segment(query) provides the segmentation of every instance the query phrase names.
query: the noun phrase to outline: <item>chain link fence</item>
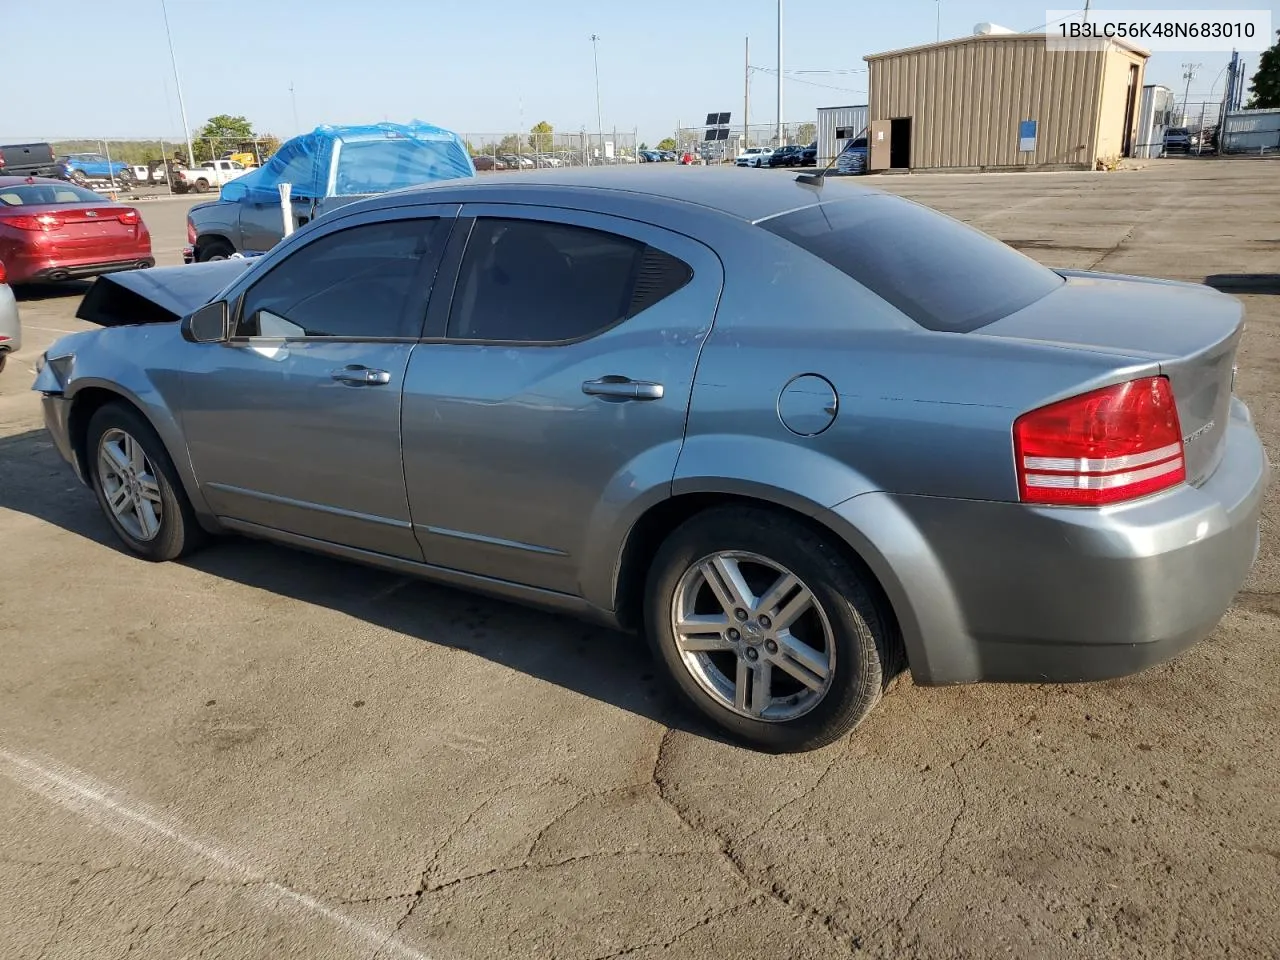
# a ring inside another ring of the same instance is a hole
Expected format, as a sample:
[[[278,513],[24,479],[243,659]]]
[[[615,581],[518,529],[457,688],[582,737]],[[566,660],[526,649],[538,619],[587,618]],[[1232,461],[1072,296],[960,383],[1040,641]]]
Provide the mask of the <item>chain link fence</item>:
[[[725,162],[732,163],[741,153],[750,148],[776,148],[782,145],[795,145],[806,146],[815,142],[817,135],[817,125],[814,121],[786,122],[782,126],[782,137],[779,141],[777,124],[749,124],[745,130],[742,124],[732,124],[723,129],[726,139],[707,140],[708,127],[682,127],[675,132],[679,152],[689,152],[709,163]]]
[[[460,133],[479,172],[516,171],[564,167],[629,164],[637,162],[639,146],[637,132],[633,129],[628,131],[614,130],[593,133],[583,130],[575,133],[549,132]]]

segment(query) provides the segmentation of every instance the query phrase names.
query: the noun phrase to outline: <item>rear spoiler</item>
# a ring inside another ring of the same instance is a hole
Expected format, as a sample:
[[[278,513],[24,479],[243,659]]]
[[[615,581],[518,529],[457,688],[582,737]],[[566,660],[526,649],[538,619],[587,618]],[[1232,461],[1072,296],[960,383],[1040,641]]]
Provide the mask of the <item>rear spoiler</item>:
[[[85,295],[75,315],[79,319],[105,327],[175,322],[212,299],[253,263],[247,259],[229,259],[224,261],[114,273],[98,277]]]

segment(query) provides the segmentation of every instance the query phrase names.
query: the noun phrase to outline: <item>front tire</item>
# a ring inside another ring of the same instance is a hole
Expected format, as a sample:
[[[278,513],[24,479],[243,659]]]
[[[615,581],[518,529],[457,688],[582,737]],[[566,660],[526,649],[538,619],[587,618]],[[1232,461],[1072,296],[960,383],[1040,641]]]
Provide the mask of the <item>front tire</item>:
[[[870,582],[836,547],[835,537],[769,510],[736,506],[716,508],[697,515],[673,532],[658,551],[648,575],[645,607],[646,637],[683,699],[736,740],[771,753],[813,750],[835,741],[856,727],[877,703],[897,664],[897,641]]]
[[[121,403],[108,403],[94,413],[88,426],[86,452],[91,482],[101,508],[118,537],[135,554],[155,562],[177,559],[197,548],[205,538],[164,445],[150,424],[135,410]]]

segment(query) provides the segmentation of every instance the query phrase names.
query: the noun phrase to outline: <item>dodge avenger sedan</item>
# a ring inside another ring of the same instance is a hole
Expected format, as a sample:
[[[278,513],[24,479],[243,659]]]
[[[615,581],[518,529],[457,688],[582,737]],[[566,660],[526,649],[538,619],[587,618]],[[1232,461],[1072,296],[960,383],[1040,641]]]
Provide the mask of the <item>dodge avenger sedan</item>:
[[[96,281],[78,315],[104,328],[65,336],[45,353],[36,382],[51,435],[128,549],[157,562],[184,556],[217,532],[242,533],[563,611],[643,634],[684,700],[736,739],[769,751],[811,750],[853,729],[903,668],[919,683],[1086,681],[1131,673],[1173,656],[1211,633],[1255,562],[1268,464],[1246,407],[1232,392],[1242,304],[1205,286],[1046,268],[988,236],[913,202],[850,184],[734,173],[693,181],[671,169],[538,172],[519,178],[450,181],[355,202],[305,226],[262,257],[116,275]]]

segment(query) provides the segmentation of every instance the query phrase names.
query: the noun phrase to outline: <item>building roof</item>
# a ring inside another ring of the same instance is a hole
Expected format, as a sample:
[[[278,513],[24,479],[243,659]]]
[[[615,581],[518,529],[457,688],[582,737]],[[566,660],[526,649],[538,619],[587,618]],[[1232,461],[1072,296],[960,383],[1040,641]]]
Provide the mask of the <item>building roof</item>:
[[[864,56],[864,61],[871,62],[927,51],[976,43],[1004,41],[1029,41],[1046,42],[1047,34],[1039,32],[1027,33],[985,34],[970,35],[939,42],[918,45]],[[1150,58],[1150,51],[1126,41],[1112,38],[1105,42],[1145,58]]]

